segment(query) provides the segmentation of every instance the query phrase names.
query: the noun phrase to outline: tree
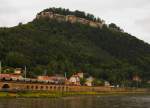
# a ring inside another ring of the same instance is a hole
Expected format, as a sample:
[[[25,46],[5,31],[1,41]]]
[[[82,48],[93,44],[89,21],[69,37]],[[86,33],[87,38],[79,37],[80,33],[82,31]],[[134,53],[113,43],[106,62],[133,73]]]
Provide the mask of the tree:
[[[110,23],[112,24],[109,24],[109,28],[113,28],[111,29],[117,30],[123,32],[123,30],[115,24],[114,23]]]
[[[23,53],[16,52],[9,52],[6,57],[6,63],[10,66],[16,67],[20,67],[29,66],[30,64],[30,62],[28,58],[25,58],[27,57],[22,54]]]
[[[80,83],[81,85],[85,85],[86,79],[84,78],[80,78]]]
[[[93,83],[94,86],[103,86],[104,85],[104,81],[103,80],[95,79],[94,79],[92,83]]]

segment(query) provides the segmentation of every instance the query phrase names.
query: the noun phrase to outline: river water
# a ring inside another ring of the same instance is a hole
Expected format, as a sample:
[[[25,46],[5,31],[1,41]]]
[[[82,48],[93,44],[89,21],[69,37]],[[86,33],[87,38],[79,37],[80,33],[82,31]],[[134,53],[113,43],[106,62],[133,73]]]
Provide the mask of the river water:
[[[19,98],[15,99],[15,98],[10,99],[4,98],[6,99],[0,99],[0,108],[150,108],[150,95],[138,95],[140,96],[135,95],[129,96],[81,96],[60,98],[54,99],[56,98]]]

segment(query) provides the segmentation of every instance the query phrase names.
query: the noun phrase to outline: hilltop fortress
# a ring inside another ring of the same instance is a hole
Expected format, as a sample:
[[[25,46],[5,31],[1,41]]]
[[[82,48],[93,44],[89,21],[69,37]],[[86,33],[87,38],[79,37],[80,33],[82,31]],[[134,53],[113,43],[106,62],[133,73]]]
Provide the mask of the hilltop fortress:
[[[105,23],[104,21],[96,21],[88,20],[85,18],[81,18],[74,15],[64,15],[58,14],[51,12],[42,12],[38,14],[37,13],[36,19],[45,18],[54,19],[60,22],[67,22],[74,23],[78,23],[91,26],[92,27],[98,28],[102,28]]]

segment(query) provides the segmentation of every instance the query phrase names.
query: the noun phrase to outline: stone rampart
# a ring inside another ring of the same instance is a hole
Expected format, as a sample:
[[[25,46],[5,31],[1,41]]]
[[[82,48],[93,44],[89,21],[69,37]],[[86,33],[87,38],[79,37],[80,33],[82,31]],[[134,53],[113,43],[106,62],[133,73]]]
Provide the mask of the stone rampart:
[[[69,22],[72,23],[81,23],[82,24],[92,26],[90,27],[102,28],[104,24],[104,22],[99,22],[88,20],[84,18],[80,18],[73,15],[65,15],[67,16],[64,15],[56,14],[52,12],[42,12],[36,16],[36,19],[44,18],[55,19],[60,22],[63,21]]]

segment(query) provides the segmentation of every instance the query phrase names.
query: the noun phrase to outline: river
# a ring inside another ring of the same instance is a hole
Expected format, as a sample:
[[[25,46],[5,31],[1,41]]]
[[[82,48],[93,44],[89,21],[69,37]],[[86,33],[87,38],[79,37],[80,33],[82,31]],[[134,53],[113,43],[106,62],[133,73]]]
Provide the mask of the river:
[[[0,101],[0,108],[150,108],[150,95],[130,95],[126,96],[79,96],[72,97],[56,98],[20,98],[10,98],[12,99],[4,98],[5,99],[1,98]]]

